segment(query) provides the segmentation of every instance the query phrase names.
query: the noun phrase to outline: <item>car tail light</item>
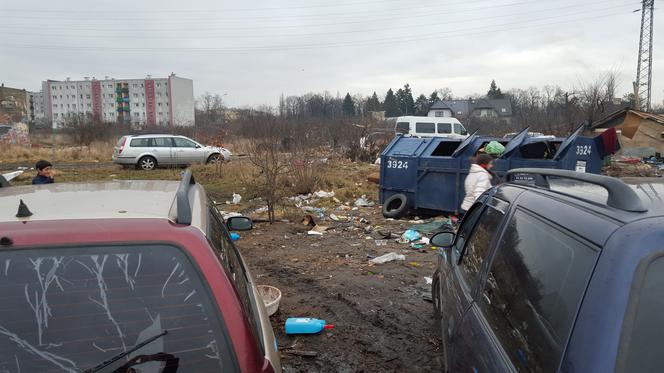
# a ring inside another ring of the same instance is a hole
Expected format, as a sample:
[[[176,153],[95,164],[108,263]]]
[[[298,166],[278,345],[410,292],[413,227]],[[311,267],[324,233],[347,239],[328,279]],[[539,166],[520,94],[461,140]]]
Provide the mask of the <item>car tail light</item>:
[[[118,149],[118,154],[121,154],[125,146],[126,140],[128,138],[124,137],[120,146],[119,151]]]

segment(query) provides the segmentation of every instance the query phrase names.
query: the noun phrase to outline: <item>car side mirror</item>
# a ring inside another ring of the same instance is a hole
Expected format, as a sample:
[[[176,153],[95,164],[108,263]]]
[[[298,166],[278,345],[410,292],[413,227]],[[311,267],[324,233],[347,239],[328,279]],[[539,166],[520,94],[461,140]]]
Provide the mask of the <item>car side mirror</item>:
[[[455,233],[451,232],[441,232],[436,234],[431,238],[430,243],[434,246],[438,247],[447,248],[451,247],[454,242],[455,237]]]
[[[253,229],[253,223],[251,219],[247,217],[239,216],[237,217],[232,217],[227,219],[226,224],[229,230],[234,231],[247,231]]]
[[[201,145],[196,144],[195,147],[196,148],[201,148]]]

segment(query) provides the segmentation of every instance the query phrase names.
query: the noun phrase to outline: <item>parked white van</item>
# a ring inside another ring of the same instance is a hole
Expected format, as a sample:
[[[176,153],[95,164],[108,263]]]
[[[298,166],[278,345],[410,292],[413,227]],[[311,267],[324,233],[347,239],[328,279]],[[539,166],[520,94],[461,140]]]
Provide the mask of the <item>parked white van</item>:
[[[395,132],[416,137],[442,137],[465,138],[469,135],[465,128],[456,118],[450,117],[437,117],[415,116],[403,116],[396,119]]]

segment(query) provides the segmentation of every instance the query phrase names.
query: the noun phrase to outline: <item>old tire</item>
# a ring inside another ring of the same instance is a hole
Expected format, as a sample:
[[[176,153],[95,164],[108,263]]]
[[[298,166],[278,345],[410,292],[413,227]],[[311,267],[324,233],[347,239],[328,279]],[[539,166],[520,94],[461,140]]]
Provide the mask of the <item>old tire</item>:
[[[391,196],[385,201],[383,205],[382,212],[383,216],[387,218],[393,218],[397,219],[400,218],[406,214],[408,210],[408,202],[407,197],[403,194],[398,193]]]
[[[157,165],[156,159],[154,157],[150,156],[145,156],[141,158],[140,158],[138,163],[138,167],[143,170],[153,170]]]
[[[223,156],[220,156],[222,155],[217,153],[209,156],[206,163],[208,164],[212,164],[220,162],[223,162]]]

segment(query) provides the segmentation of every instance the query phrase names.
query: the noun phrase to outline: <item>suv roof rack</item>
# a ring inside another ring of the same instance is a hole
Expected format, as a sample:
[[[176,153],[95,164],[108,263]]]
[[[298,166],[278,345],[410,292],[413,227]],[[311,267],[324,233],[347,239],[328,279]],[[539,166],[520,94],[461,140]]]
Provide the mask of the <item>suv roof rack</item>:
[[[509,182],[515,180],[515,176],[526,174],[530,174],[534,176],[535,185],[539,187],[549,188],[547,177],[551,176],[556,177],[570,179],[584,182],[600,186],[607,190],[608,193],[607,206],[626,211],[635,212],[644,212],[648,211],[639,197],[634,190],[620,180],[615,178],[601,175],[591,174],[568,170],[532,168],[520,168],[509,170],[506,175],[506,180]]]
[[[190,225],[192,221],[192,211],[188,196],[191,186],[195,184],[195,181],[191,171],[187,170],[183,173],[183,177],[180,183],[176,192],[176,206],[177,210],[176,223]]]

